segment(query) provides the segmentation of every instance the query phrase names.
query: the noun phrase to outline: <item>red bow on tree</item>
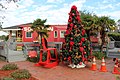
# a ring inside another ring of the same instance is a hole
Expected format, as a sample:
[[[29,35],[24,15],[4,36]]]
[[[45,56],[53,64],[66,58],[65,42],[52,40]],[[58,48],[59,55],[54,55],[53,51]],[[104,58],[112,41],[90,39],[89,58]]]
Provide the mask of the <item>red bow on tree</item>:
[[[74,44],[74,42],[72,41],[70,41],[70,46],[73,46]]]
[[[74,4],[71,9],[72,10],[77,10],[77,8]]]

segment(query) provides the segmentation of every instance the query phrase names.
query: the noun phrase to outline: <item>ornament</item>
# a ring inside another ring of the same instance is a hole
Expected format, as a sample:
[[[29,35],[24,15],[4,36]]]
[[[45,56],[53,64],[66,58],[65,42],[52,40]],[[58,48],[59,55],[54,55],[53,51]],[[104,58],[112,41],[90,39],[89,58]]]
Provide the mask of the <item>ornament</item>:
[[[71,37],[70,40],[73,40],[73,37]]]
[[[78,16],[75,18],[79,21],[80,21],[80,17]]]
[[[86,46],[83,47],[86,48]]]
[[[73,16],[76,14],[72,13],[72,17]]]
[[[68,51],[71,52],[71,49]]]
[[[83,53],[86,54],[86,52]]]
[[[67,58],[64,58],[65,61]]]
[[[69,16],[71,13],[68,13]]]
[[[73,23],[71,23],[70,26],[73,27]]]
[[[70,41],[70,46],[73,46],[74,44],[74,42],[72,41]]]
[[[72,22],[71,18],[70,20],[69,18],[68,22]]]
[[[83,49],[85,48],[81,47],[78,49],[82,52],[85,50]]]
[[[74,24],[74,28],[77,28],[76,24],[75,26]]]
[[[68,58],[68,61],[72,60],[71,59],[70,55]]]
[[[85,30],[83,28],[82,30],[82,36],[86,35],[85,34]]]
[[[66,35],[70,34],[69,29],[68,31],[67,29],[65,34],[68,34]]]
[[[85,59],[83,55],[82,57],[82,61],[85,61]]]
[[[82,46],[82,42],[80,42],[79,45]]]
[[[78,63],[81,65],[82,65],[82,62]]]
[[[85,38],[81,38],[81,41],[84,42],[85,40]]]

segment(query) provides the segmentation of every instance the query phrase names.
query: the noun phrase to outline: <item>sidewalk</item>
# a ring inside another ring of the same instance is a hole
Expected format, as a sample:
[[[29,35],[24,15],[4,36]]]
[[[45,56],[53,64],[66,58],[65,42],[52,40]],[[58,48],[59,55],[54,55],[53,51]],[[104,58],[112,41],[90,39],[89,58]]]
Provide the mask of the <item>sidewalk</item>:
[[[67,66],[60,63],[59,65],[53,68],[49,69],[41,67],[37,67],[33,65],[36,64],[31,62],[26,61],[22,62],[15,62],[19,67],[21,69],[25,69],[29,70],[32,75],[36,78],[40,80],[116,80],[114,73],[113,75],[112,72],[114,65],[114,61],[113,63],[112,59],[107,59],[106,62],[106,64],[108,72],[99,72],[100,67],[101,65],[101,61],[96,61],[98,70],[96,71],[92,71],[89,69],[92,63],[88,63],[86,67],[81,69],[74,69],[67,67]],[[5,64],[8,62],[0,62],[0,68]]]

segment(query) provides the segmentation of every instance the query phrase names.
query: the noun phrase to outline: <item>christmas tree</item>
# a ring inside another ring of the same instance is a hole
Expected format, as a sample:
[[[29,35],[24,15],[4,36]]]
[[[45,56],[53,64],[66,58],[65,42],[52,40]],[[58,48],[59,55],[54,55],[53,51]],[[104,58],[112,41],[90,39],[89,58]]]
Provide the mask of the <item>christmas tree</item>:
[[[77,12],[77,8],[74,4],[71,8],[71,10],[69,14],[68,24],[67,25],[67,29],[64,36],[65,36],[65,41],[62,46],[62,57],[63,61],[65,61],[69,62],[69,66],[73,68],[76,68],[74,67],[78,68],[85,67],[85,66],[84,62],[89,60],[91,54],[90,53],[90,41],[89,43],[88,38],[85,30],[84,29],[82,24],[81,23],[80,15],[78,11]]]

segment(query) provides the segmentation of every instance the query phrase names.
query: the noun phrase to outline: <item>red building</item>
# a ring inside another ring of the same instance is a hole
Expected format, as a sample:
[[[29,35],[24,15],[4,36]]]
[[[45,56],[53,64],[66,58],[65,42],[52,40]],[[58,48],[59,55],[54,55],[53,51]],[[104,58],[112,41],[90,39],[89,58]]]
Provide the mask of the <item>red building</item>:
[[[31,28],[30,28],[32,24],[30,23],[26,24],[23,24],[10,27],[4,28],[3,27],[3,31],[8,31],[9,33],[9,38],[13,37],[13,33],[14,35],[14,37],[19,40],[17,41],[20,42],[33,42],[35,37],[38,35],[36,32],[31,32]],[[50,25],[49,30],[51,30],[51,32],[49,32],[49,37],[47,39],[48,42],[63,42],[64,40],[64,34],[66,30],[67,26],[68,25]],[[20,39],[21,37],[21,41]]]

